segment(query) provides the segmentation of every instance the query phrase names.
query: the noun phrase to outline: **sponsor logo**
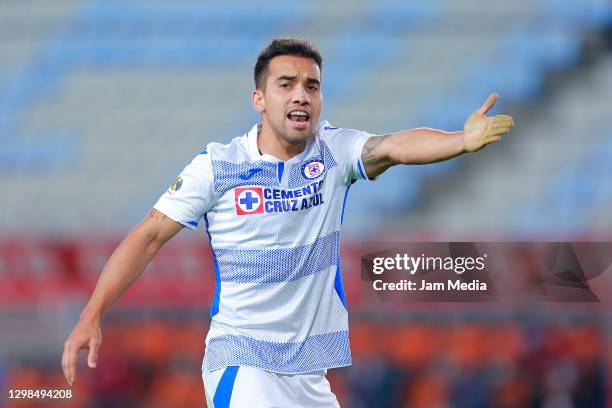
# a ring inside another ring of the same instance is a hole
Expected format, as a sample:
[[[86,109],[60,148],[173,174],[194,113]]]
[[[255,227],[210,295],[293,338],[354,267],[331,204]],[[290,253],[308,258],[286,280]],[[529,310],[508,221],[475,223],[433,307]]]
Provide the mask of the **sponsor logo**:
[[[178,176],[172,183],[169,188],[172,191],[178,191],[182,187],[183,181],[182,177],[180,176]]]
[[[326,126],[325,125],[324,130],[333,130],[338,129],[338,127],[330,126]]]
[[[241,215],[260,214],[264,212],[262,187],[239,187],[234,190],[235,196],[235,203],[237,215]]]
[[[323,182],[322,180],[310,184],[302,188],[290,190],[282,189],[278,189],[258,186],[254,187],[238,187],[234,188],[236,215],[246,215],[268,213],[290,212],[304,210],[324,204],[323,196],[320,190]]]
[[[244,174],[242,174],[238,177],[243,180],[249,180],[257,173],[263,170],[262,168],[251,168],[248,173]]]
[[[310,161],[305,163],[302,167],[302,173],[303,177],[309,180],[314,179],[322,175],[324,170],[324,164],[317,160],[313,160],[315,161]]]

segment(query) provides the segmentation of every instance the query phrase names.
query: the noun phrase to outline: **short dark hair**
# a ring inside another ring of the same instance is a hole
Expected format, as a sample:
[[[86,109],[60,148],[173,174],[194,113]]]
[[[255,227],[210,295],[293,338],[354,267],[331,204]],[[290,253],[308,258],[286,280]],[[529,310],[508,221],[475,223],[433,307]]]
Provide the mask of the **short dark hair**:
[[[263,89],[267,78],[269,62],[275,57],[285,55],[304,57],[313,59],[318,65],[320,70],[322,70],[322,58],[319,51],[308,41],[299,39],[287,38],[277,38],[264,48],[260,52],[257,59],[254,70],[254,78],[256,89]]]

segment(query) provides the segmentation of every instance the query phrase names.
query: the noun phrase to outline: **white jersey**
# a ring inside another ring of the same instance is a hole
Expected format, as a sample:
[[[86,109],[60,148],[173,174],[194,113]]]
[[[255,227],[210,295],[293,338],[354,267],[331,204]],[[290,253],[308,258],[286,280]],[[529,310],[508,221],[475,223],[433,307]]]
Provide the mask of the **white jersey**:
[[[314,137],[309,139],[303,152],[285,162],[266,154],[261,155],[257,147],[258,125],[254,126],[248,134],[235,138],[228,144],[210,143],[182,172],[153,207],[190,229],[196,229],[200,219],[204,219],[213,251],[216,277],[216,290],[211,311],[211,325],[206,341],[204,368],[210,371],[229,366],[251,366],[278,373],[291,374],[303,373],[351,364],[347,309],[340,271],[339,245],[341,225],[348,189],[355,180],[366,178],[361,158],[363,146],[370,134],[354,130],[337,128],[324,121],[319,124]]]

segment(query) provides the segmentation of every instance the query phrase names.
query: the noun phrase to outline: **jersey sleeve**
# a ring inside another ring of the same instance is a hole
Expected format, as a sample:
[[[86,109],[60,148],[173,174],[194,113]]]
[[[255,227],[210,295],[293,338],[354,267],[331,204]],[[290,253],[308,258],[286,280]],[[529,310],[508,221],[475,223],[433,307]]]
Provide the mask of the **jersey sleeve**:
[[[348,185],[357,180],[375,180],[375,178],[369,178],[365,172],[365,168],[361,159],[363,148],[367,140],[374,135],[367,132],[352,129],[338,128],[333,127],[326,123],[322,131],[324,136],[323,140],[330,145],[333,155],[338,158],[338,165],[340,166],[344,183]]]
[[[191,163],[185,167],[181,173],[175,179],[168,189],[159,199],[155,204],[154,208],[173,220],[193,230],[197,229],[200,219],[211,207],[214,200],[212,171],[209,154],[204,152],[195,157]]]

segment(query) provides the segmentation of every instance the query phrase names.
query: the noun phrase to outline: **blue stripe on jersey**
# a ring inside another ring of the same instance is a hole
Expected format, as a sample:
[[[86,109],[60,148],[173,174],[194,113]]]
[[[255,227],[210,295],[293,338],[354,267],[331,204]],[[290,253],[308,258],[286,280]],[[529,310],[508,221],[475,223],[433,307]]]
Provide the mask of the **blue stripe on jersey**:
[[[323,158],[324,165],[330,169],[336,166],[337,164],[330,150],[325,142],[321,140],[320,143],[320,148],[321,154]]]
[[[362,178],[367,180],[368,179],[364,173],[364,172],[361,165],[361,161],[359,159],[357,162],[359,172]]]
[[[314,371],[325,368],[345,366],[351,364],[351,359],[348,330],[308,336],[305,341],[284,343],[257,340],[253,338],[241,335],[227,335],[211,338],[206,348],[207,369],[211,371],[227,366],[246,365],[274,372],[292,374]]]
[[[321,161],[324,165],[323,174],[337,165],[337,164],[332,155],[330,150],[325,142],[320,141],[319,148],[319,154],[315,156],[312,156],[299,163],[294,164],[290,167],[290,171],[288,179],[288,188],[297,188],[302,187],[312,182],[314,180],[306,179],[302,173],[302,168],[306,162],[315,161]],[[316,180],[321,179],[320,175]]]
[[[197,228],[199,224],[198,223],[197,221],[188,221],[187,224],[191,225]]]
[[[278,162],[278,167],[277,171],[278,175],[278,181],[280,184],[282,180],[282,176],[284,171],[284,167],[285,163],[283,162]]]
[[[235,187],[245,185],[278,186],[276,163],[261,161],[251,162],[244,162],[236,163],[219,160],[212,160],[213,182],[213,187],[215,192],[221,194]]]
[[[342,225],[345,211],[348,194],[350,187],[352,184],[351,182],[351,185],[347,186],[344,197],[343,202],[343,204],[341,212],[341,225]]]
[[[221,285],[218,262],[215,255],[213,250],[214,267],[215,273],[215,292],[212,305],[211,304],[210,316],[211,320],[219,311],[219,306]],[[212,239],[209,231],[209,222],[206,214],[204,214],[203,218],[205,222],[205,228],[209,238],[209,242],[210,244]]]
[[[212,305],[211,304],[210,316],[211,320],[219,311],[220,294],[221,288],[221,282],[219,270],[219,266],[216,258],[213,253],[214,262],[215,278],[215,292]]]
[[[230,366],[226,368],[221,377],[214,394],[213,401],[214,408],[229,408],[233,389],[235,381],[238,372],[239,366]]]
[[[347,312],[348,308],[345,295],[341,273],[340,261],[339,263],[338,261],[334,283],[334,288]]]
[[[334,281],[334,288],[347,312],[348,308],[345,295],[341,273],[340,258],[337,264],[336,275]],[[346,187],[345,196],[344,194],[343,204],[341,212],[341,224],[342,226],[345,211],[348,194],[352,183]]]
[[[339,250],[340,234],[338,230],[323,237],[319,237],[314,243],[297,247],[266,250],[256,249],[215,249],[214,253],[219,266],[221,281],[226,282],[251,283],[265,283],[293,281],[319,272],[330,266],[338,264],[339,258]]]

